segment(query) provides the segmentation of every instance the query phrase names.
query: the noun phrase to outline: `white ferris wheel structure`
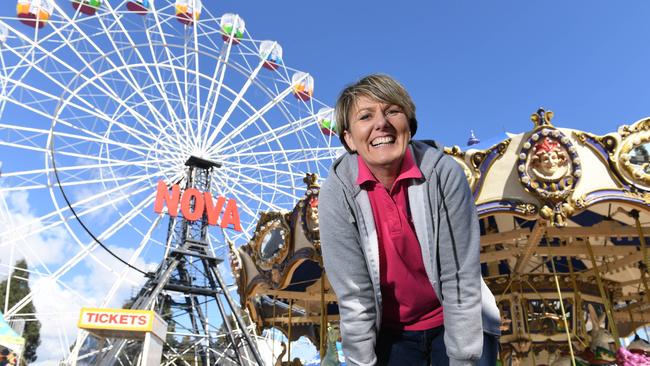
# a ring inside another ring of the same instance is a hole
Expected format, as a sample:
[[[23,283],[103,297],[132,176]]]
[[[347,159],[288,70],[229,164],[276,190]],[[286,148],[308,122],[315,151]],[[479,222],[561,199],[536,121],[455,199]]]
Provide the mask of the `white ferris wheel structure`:
[[[198,0],[13,0],[0,13],[0,276],[5,278],[13,272],[16,261],[25,258],[29,265],[31,291],[17,302],[0,304],[6,320],[40,321],[42,344],[38,359],[77,362],[97,350],[76,345],[87,340],[75,327],[80,306],[121,307],[146,281],[142,274],[155,270],[169,251],[169,215],[153,211],[157,182],[182,183],[187,173],[186,161],[192,156],[219,164],[209,177],[212,196],[224,196],[237,202],[242,229],[211,227],[208,236],[209,250],[215,257],[228,258],[227,240],[239,245],[251,238],[260,212],[290,209],[305,192],[304,175],[311,172],[323,177],[340,150],[330,107],[315,99],[313,76],[286,65],[292,51],[271,40],[254,38],[243,19],[234,13],[216,14]],[[218,268],[227,283],[232,283],[227,259]],[[194,364],[177,353],[171,364]],[[218,333],[220,322],[215,322],[205,334]],[[24,307],[34,303],[37,313],[25,313]]]

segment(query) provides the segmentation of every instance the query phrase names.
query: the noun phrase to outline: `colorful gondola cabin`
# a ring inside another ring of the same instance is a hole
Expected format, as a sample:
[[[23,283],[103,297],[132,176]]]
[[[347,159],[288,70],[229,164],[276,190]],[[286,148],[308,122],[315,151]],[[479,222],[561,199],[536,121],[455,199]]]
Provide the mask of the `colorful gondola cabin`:
[[[177,0],[175,4],[175,12],[177,20],[182,23],[186,25],[190,25],[195,21],[199,20],[202,8],[202,4],[201,0]]]
[[[150,1],[148,0],[130,0],[127,4],[127,9],[133,12],[137,13],[141,15],[146,15],[150,8]]]
[[[277,42],[265,40],[261,42],[259,51],[259,55],[262,60],[264,60],[263,67],[272,71],[277,69],[282,63],[282,48]]]
[[[232,44],[239,44],[242,38],[245,31],[245,23],[243,19],[236,14],[230,13],[225,13],[221,18],[220,23],[222,38],[225,42],[232,42]]]
[[[303,72],[296,72],[292,77],[292,83],[293,93],[296,98],[303,101],[307,101],[310,100],[313,94],[314,84],[314,80],[312,76]]]
[[[96,11],[101,7],[102,1],[100,0],[72,0],[72,6],[81,13],[85,14],[90,16],[95,15]]]
[[[17,5],[17,16],[21,22],[29,26],[41,28],[45,26],[50,18],[54,8],[54,5],[51,0],[18,0]]]

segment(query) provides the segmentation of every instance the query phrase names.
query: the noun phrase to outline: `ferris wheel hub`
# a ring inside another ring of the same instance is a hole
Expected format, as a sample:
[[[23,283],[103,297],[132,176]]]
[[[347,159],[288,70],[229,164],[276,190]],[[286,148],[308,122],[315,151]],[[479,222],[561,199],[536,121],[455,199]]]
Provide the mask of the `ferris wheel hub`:
[[[223,165],[221,163],[191,155],[185,163],[186,166],[192,166],[201,168],[206,169],[215,167],[219,168]]]

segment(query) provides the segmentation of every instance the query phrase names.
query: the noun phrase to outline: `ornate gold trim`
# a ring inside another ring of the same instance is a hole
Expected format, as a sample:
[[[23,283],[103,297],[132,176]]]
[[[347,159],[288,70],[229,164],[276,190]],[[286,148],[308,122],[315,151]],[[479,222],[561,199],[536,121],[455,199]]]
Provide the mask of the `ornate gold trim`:
[[[443,152],[453,158],[460,164],[464,171],[469,185],[472,192],[480,193],[482,187],[478,184],[482,179],[481,171],[482,165],[489,154],[496,149],[498,155],[490,162],[489,166],[485,167],[486,172],[490,169],[493,164],[504,155],[511,141],[511,138],[507,138],[502,141],[486,149],[482,150],[464,151],[457,145],[450,147],[444,147]]]
[[[274,265],[280,264],[286,257],[288,253],[291,241],[291,230],[287,222],[286,214],[275,212],[263,212],[261,216],[253,238],[251,241],[252,252],[256,265],[263,270],[272,270]],[[272,256],[265,258],[262,253],[262,247],[263,241],[267,234],[276,229],[280,229],[283,241],[283,243],[278,246],[278,250],[274,252]]]
[[[571,197],[582,175],[581,160],[575,147],[569,137],[550,123],[554,113],[540,108],[531,118],[536,126],[527,139],[525,139],[519,151],[516,164],[520,182],[526,191],[536,196],[542,203],[539,213],[541,217],[557,227],[565,227],[567,218],[573,215],[576,210]]]

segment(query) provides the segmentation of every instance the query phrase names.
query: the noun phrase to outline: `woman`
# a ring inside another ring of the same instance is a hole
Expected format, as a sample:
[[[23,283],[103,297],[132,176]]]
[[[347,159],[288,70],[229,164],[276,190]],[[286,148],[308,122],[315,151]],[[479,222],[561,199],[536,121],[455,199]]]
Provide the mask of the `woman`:
[[[323,257],[327,275],[338,298],[343,347],[348,365],[477,365],[482,354],[481,364],[495,364],[500,321],[494,298],[481,279],[479,258],[480,235],[475,207],[462,167],[431,144],[411,140],[417,129],[414,104],[405,89],[396,80],[384,75],[370,75],[343,90],[336,104],[336,115],[341,142],[348,152],[336,160],[320,192],[319,215]]]

